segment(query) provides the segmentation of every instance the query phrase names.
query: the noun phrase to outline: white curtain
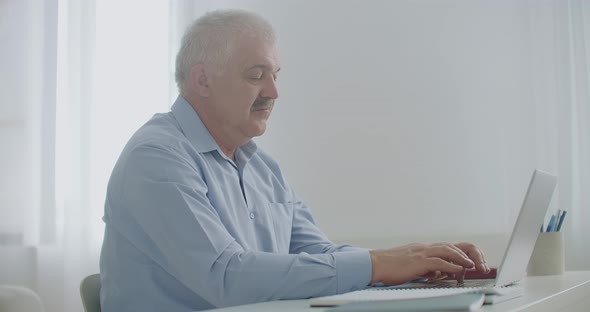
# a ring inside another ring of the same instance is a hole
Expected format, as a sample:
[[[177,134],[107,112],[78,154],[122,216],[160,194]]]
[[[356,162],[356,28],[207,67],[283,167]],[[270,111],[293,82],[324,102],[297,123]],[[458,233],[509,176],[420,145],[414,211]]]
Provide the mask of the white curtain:
[[[64,0],[59,2],[59,34],[56,121],[56,188],[57,256],[44,258],[42,252],[39,257],[40,273],[52,272],[51,267],[60,268],[62,275],[40,280],[47,281],[46,287],[39,287],[40,295],[49,302],[57,299],[49,311],[80,311],[81,303],[78,293],[79,283],[84,276],[98,272],[98,262],[104,227],[102,219],[107,181],[119,153],[132,133],[155,113],[168,110],[174,90],[170,89],[172,72],[169,42],[169,4],[164,1],[76,1]],[[45,291],[62,292],[62,296],[45,295]],[[58,289],[49,286],[56,281],[64,282]]]
[[[0,178],[0,260],[8,259],[6,246],[34,246],[36,251],[36,266],[27,271],[25,263],[18,274],[27,275],[20,280],[0,268],[0,283],[21,283],[36,290],[42,298],[47,311],[82,311],[78,288],[81,279],[86,275],[98,272],[98,260],[103,232],[102,214],[107,180],[120,151],[132,133],[154,113],[167,111],[176,92],[173,76],[175,55],[182,32],[191,20],[208,10],[223,7],[240,7],[258,11],[284,27],[302,27],[302,18],[288,14],[289,7],[310,5],[311,2],[285,1],[279,5],[257,1],[165,1],[115,0],[87,1],[65,0],[45,1],[42,6],[35,0],[0,0],[0,147],[0,168],[4,174]],[[589,269],[590,211],[590,3],[582,0],[545,0],[541,1],[515,2],[529,17],[523,40],[530,42],[530,53],[522,58],[530,61],[531,97],[534,104],[534,147],[537,157],[533,162],[546,164],[559,175],[559,186],[553,206],[569,210],[566,224],[568,269]],[[290,70],[286,66],[280,83],[298,84],[298,80],[317,80],[326,94],[341,92],[338,86],[319,77],[288,77]],[[298,191],[312,198],[322,198],[324,189],[315,187],[301,175],[291,175],[292,184],[299,186]],[[323,15],[322,20],[329,21],[338,3],[314,3],[313,13]],[[432,1],[399,1],[387,6],[403,10],[417,5],[427,12]],[[375,1],[366,3],[358,1],[358,16],[368,16],[384,2]],[[296,46],[307,50],[302,37],[280,38],[280,46]],[[342,226],[321,218],[323,209],[340,209],[332,207],[313,207],[320,217],[320,223],[328,229]],[[265,148],[280,155],[280,144],[271,138],[261,140]],[[294,51],[280,51],[285,64],[293,63],[300,55]],[[516,167],[515,160],[507,158],[500,165],[505,170]],[[286,131],[290,125],[273,124],[269,131]],[[287,104],[294,96],[286,91],[279,101]],[[522,130],[515,127],[503,129],[507,136]],[[370,77],[361,80],[351,75],[356,83],[371,83]],[[358,192],[370,192],[376,185],[367,185]],[[322,60],[306,60],[306,63],[322,66]],[[523,149],[523,153],[530,153],[523,147],[511,145],[505,149]],[[470,5],[491,5],[485,1],[474,1]],[[447,0],[450,4],[461,5],[466,2]],[[296,105],[322,105],[297,101]],[[287,170],[291,162],[280,161]],[[342,135],[352,130],[342,126]],[[280,119],[280,107],[273,117]],[[500,111],[493,114],[502,115],[510,111]]]
[[[102,220],[106,183],[119,153],[132,133],[154,113],[168,110],[176,91],[173,87],[173,59],[169,42],[169,3],[165,1],[57,0],[40,2],[35,0],[0,1],[1,78],[0,107],[1,168],[6,174],[1,178],[0,209],[0,263],[7,266],[0,269],[0,284],[19,284],[34,289],[41,297],[47,311],[82,311],[78,285],[84,276],[98,272],[98,262],[104,227]]]
[[[558,144],[554,146],[558,153],[558,161],[560,169],[560,202],[562,207],[569,207],[571,215],[566,233],[568,240],[566,253],[568,269],[590,270],[590,264],[590,200],[590,2],[583,0],[570,0],[563,3],[557,0],[553,3],[557,18],[556,31],[558,35],[556,45],[563,48],[559,65],[556,71],[556,83],[560,100],[555,103],[555,116],[557,137]]]
[[[533,81],[531,95],[535,104],[536,128],[537,135],[536,150],[552,168],[558,176],[558,186],[553,201],[555,209],[559,208],[568,212],[564,227],[566,235],[566,269],[571,270],[590,270],[590,232],[586,230],[590,225],[590,2],[583,0],[571,0],[565,1],[545,0],[543,1],[529,1],[527,7],[530,19],[531,53],[531,76]]]

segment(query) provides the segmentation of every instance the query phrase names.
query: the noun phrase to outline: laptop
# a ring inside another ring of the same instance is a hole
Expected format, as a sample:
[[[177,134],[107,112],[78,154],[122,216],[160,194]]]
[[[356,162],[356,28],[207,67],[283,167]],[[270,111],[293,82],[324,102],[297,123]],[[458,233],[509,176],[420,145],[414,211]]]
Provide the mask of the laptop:
[[[543,221],[548,209],[557,181],[556,177],[548,173],[539,170],[535,170],[531,178],[519,215],[515,224],[501,263],[499,267],[496,279],[478,280],[465,280],[463,285],[457,285],[454,287],[487,287],[506,286],[515,283],[525,277],[527,266],[539,233],[539,228]],[[446,288],[451,285],[445,285]]]
[[[539,233],[539,227],[543,222],[556,186],[557,180],[554,175],[538,170],[534,170],[517,219],[500,265],[498,269],[496,279],[474,280],[465,280],[462,284],[449,280],[430,282],[412,282],[402,285],[386,287],[376,287],[344,294],[310,299],[310,305],[315,306],[339,305],[348,302],[365,300],[349,300],[347,299],[369,297],[362,293],[373,290],[381,290],[385,289],[398,290],[413,289],[411,290],[441,288],[453,292],[449,289],[477,289],[486,294],[486,303],[493,303],[496,296],[505,298],[513,297],[517,294],[511,286],[526,276],[526,269]],[[385,301],[389,295],[382,295]],[[355,293],[361,293],[359,297]],[[509,296],[510,292],[514,295]]]

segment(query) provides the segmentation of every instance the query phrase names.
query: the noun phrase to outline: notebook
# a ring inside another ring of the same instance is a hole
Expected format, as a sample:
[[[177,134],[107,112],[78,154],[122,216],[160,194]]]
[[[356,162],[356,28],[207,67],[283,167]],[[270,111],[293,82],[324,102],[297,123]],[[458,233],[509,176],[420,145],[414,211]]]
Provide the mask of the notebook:
[[[524,290],[521,287],[510,286],[506,287],[492,287],[488,288],[474,287],[450,288],[401,288],[375,287],[343,294],[323,297],[313,298],[309,300],[310,307],[328,307],[360,302],[381,302],[413,300],[433,298],[440,298],[453,295],[477,293],[485,295],[484,303],[500,302],[499,298],[506,298],[506,300],[521,296]],[[494,299],[494,301],[487,300],[488,297]]]
[[[486,303],[498,302],[522,295],[522,289],[514,284],[526,276],[526,268],[537,238],[539,230],[549,206],[557,181],[555,176],[539,170],[534,170],[517,219],[503,257],[496,279],[478,280],[467,280],[462,284],[458,285],[457,281],[413,282],[397,286],[381,287],[371,287],[361,290],[338,295],[314,298],[310,299],[310,306],[331,306],[360,301],[381,301],[425,298],[477,292],[486,294]]]
[[[330,310],[330,312],[385,312],[402,311],[407,312],[411,311],[415,312],[446,311],[476,311],[480,309],[484,302],[484,294],[478,293],[469,293],[465,294],[461,294],[430,298],[395,301],[367,302],[359,302],[343,305]]]

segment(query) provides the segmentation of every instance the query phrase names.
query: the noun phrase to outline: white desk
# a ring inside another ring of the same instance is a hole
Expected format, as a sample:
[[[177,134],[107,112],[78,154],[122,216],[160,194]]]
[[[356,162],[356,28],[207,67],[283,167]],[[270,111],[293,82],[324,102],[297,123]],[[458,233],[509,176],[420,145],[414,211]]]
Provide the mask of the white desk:
[[[550,311],[590,311],[590,271],[578,271],[576,272],[567,272],[563,275],[553,276],[527,277],[521,283],[524,288],[524,295],[520,297],[504,302],[492,305],[486,305],[479,311],[533,311],[537,312]],[[259,312],[269,311],[292,312],[318,312],[329,311],[329,308],[313,308],[309,307],[308,300],[288,300],[268,302],[238,306],[228,308],[212,310],[218,312],[231,312],[244,311]]]

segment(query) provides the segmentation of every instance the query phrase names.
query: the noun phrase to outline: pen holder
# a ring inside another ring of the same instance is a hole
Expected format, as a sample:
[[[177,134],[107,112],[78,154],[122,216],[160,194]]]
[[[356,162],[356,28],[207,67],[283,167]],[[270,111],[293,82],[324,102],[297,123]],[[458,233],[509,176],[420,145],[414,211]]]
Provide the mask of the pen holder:
[[[564,237],[563,232],[540,232],[528,265],[527,272],[528,276],[551,275],[559,275],[564,272],[565,258]]]

